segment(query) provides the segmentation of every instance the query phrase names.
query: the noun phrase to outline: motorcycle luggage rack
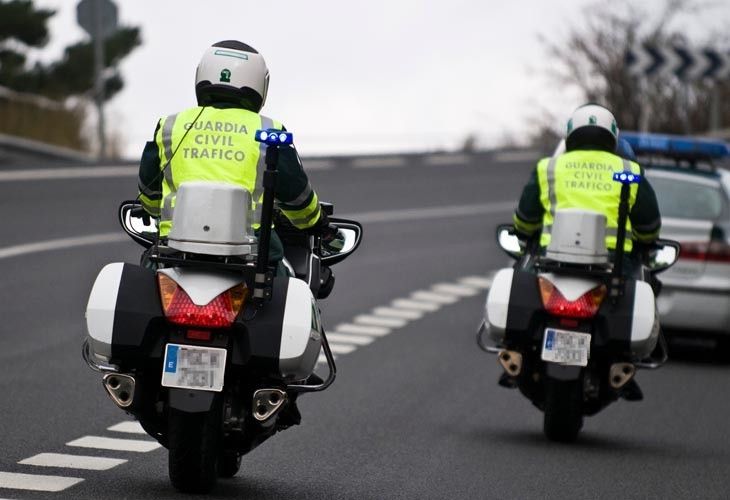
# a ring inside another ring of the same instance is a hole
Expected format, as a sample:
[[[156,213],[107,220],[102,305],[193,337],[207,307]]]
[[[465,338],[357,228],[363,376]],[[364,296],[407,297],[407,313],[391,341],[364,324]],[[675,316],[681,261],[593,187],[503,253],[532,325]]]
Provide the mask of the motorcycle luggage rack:
[[[572,265],[541,258],[534,263],[534,268],[539,271],[556,273],[557,274],[568,274],[581,277],[588,277],[604,279],[610,279],[613,273],[613,266],[609,265],[604,265],[600,266],[583,264],[579,265]]]
[[[153,250],[149,256],[150,261],[163,264],[171,264],[177,266],[193,266],[207,268],[244,271],[255,271],[255,262],[251,260],[246,260],[236,256],[218,257],[205,256],[200,254],[195,254],[184,252],[173,251],[169,247],[158,245]]]
[[[336,365],[328,342],[324,330],[322,330],[322,346],[328,366],[329,373],[326,379],[320,383],[315,383],[307,384],[306,381],[302,384],[287,384],[287,390],[295,393],[318,392],[327,389],[334,381],[336,377]]]

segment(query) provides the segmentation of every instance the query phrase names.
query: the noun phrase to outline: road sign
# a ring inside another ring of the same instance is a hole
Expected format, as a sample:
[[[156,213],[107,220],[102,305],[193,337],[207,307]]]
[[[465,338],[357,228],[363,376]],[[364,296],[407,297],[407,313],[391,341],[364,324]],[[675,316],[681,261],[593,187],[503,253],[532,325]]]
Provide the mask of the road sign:
[[[77,22],[83,29],[93,37],[96,30],[95,8],[100,8],[100,16],[101,36],[105,38],[116,31],[118,24],[118,17],[117,6],[110,0],[81,0],[77,6]]]
[[[635,46],[627,51],[625,59],[630,74],[637,76],[643,76],[651,78],[673,74],[682,81],[690,81],[703,79],[720,80],[730,79],[730,52],[723,52],[710,48],[697,49],[684,46],[659,46],[644,44]]]

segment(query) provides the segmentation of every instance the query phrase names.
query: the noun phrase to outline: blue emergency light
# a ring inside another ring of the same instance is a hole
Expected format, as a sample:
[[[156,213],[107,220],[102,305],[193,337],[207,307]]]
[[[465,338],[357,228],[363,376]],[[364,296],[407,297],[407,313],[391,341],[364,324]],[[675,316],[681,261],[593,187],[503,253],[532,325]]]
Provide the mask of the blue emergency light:
[[[690,160],[711,159],[720,159],[730,156],[730,146],[723,141],[674,135],[630,132],[621,132],[620,137],[628,142],[637,155],[653,155]]]
[[[639,183],[641,180],[641,175],[628,172],[615,172],[613,175],[613,180],[620,183],[625,184],[630,184]]]
[[[291,132],[275,129],[271,129],[261,130],[257,130],[255,134],[255,140],[269,145],[287,145],[293,143],[293,135]]]

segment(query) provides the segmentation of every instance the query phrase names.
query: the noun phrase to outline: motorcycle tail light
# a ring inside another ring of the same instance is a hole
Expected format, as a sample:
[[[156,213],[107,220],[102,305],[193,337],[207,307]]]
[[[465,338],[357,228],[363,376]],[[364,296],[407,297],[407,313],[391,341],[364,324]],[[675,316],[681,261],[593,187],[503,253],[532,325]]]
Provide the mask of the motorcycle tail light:
[[[540,277],[538,279],[541,296],[544,308],[551,315],[560,317],[577,318],[591,318],[596,315],[607,293],[607,286],[601,285],[587,292],[574,301],[567,300],[562,294],[551,282],[544,278]]]
[[[167,275],[158,272],[158,283],[163,311],[168,321],[176,325],[211,328],[223,328],[230,327],[244,304],[247,294],[247,289],[244,283],[235,286],[219,295],[205,305],[196,305],[179,285]]]

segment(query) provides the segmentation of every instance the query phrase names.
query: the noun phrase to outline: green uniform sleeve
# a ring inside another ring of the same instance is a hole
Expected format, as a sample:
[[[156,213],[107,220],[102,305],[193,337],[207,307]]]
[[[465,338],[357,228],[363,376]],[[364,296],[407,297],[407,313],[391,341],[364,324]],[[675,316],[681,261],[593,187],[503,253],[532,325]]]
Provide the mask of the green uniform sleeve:
[[[661,227],[661,218],[655,193],[651,185],[645,176],[638,185],[636,200],[629,215],[632,227],[633,239],[641,243],[651,243],[658,238]]]
[[[514,214],[513,219],[516,230],[525,235],[530,236],[541,230],[544,210],[540,200],[540,190],[537,175],[537,169],[534,169],[527,183],[524,187],[521,195],[518,206]]]
[[[317,225],[321,217],[321,213],[318,196],[311,186],[308,178],[304,170],[296,150],[293,146],[289,148],[281,148],[279,153],[278,178],[275,196],[282,213],[299,229],[309,229]]]
[[[162,197],[162,177],[159,154],[159,148],[154,140],[146,143],[141,157],[139,171],[138,180],[139,198],[145,211],[154,217],[160,217],[160,208]],[[156,135],[159,128],[159,122],[154,134]]]

